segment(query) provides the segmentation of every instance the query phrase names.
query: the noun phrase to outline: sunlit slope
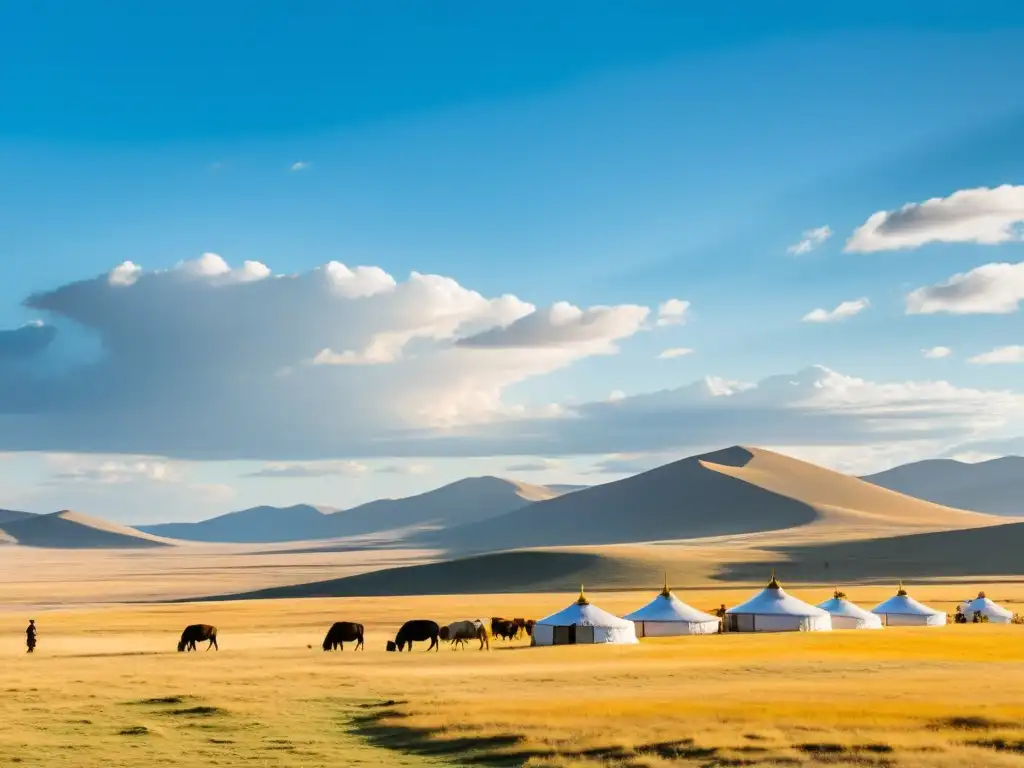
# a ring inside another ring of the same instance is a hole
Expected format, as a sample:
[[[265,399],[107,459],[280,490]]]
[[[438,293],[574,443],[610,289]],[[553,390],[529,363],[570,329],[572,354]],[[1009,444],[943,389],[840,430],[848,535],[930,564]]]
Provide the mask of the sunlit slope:
[[[831,536],[879,536],[918,531],[976,527],[1006,522],[1002,518],[948,508],[896,493],[848,476],[766,450],[738,446],[676,462],[623,480],[593,487],[480,522],[451,529],[437,535],[437,541],[457,551],[478,551],[528,547],[586,545],[673,540],[785,531],[813,526],[828,526]]]

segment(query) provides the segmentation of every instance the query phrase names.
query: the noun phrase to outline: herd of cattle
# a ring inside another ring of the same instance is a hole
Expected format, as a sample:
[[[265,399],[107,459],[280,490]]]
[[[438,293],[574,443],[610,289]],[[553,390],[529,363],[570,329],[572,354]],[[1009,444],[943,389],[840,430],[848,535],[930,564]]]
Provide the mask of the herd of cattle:
[[[387,641],[386,650],[402,652],[407,645],[411,652],[414,642],[431,642],[427,649],[439,649],[441,641],[449,642],[453,648],[464,647],[467,641],[478,640],[480,649],[489,649],[491,637],[510,641],[526,635],[531,637],[536,621],[531,619],[492,617],[489,623],[481,619],[457,621],[443,626],[431,620],[421,619],[407,621],[402,625],[393,641]],[[353,622],[336,622],[329,629],[322,645],[324,651],[344,650],[344,643],[355,643],[355,650],[364,649],[364,628],[362,624]],[[197,642],[208,642],[207,649],[219,650],[217,642],[217,628],[207,624],[196,624],[185,627],[177,647],[178,652],[197,650]]]

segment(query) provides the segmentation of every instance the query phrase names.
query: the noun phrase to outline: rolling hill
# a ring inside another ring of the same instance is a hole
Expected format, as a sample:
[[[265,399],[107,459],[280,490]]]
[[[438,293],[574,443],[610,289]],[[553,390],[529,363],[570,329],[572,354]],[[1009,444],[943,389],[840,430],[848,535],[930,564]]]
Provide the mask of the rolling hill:
[[[127,527],[68,510],[50,514],[32,515],[0,524],[0,531],[10,543],[34,547],[70,549],[108,548],[137,548],[170,546],[173,542]]]
[[[977,527],[1002,522],[992,516],[949,508],[906,496],[854,478],[766,450],[739,446],[681,460],[625,479],[585,489],[488,519],[427,535],[425,540],[456,552],[466,553],[518,548],[629,543],[770,532],[811,527],[838,538],[884,536],[917,531]]]
[[[30,518],[36,516],[31,513],[4,509],[0,509],[0,525],[7,523]]]
[[[943,505],[993,514],[1024,517],[1024,457],[1009,456],[972,464],[949,459],[928,460],[904,465],[861,478],[876,485]]]
[[[441,528],[479,521],[558,496],[558,492],[542,486],[534,486],[494,477],[477,477],[465,479],[419,495],[398,499],[377,500],[346,510],[328,513],[309,505],[299,505],[287,508],[259,507],[238,511],[197,523],[172,523],[157,525],[139,526],[139,530],[156,535],[191,541],[249,543],[265,543],[339,538],[400,529],[428,527]]]

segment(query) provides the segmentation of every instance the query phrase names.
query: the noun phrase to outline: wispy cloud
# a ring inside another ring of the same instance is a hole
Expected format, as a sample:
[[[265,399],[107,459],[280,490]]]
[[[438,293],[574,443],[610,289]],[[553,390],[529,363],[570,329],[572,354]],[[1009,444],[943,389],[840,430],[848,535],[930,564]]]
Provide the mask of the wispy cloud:
[[[689,348],[670,348],[664,350],[656,356],[658,357],[656,358],[664,360],[678,358],[692,354],[694,350]]]
[[[544,472],[559,469],[562,465],[558,460],[552,459],[538,459],[536,460],[511,464],[504,469],[509,472]]]
[[[832,236],[833,232],[827,224],[823,226],[807,230],[803,232],[800,240],[787,248],[787,253],[794,255],[803,255],[808,253],[820,246]]]
[[[310,163],[303,161],[295,161],[290,167],[290,171],[296,172],[306,170],[310,167]]]
[[[952,349],[945,346],[935,346],[935,347],[923,349],[922,352],[923,357],[930,359],[939,359],[946,358],[952,355]]]
[[[369,466],[361,462],[345,460],[337,461],[329,461],[301,462],[286,462],[269,464],[260,469],[241,476],[248,478],[313,478],[335,476],[356,476],[366,474],[371,471]]]
[[[1024,363],[1024,345],[1010,345],[997,348],[985,353],[969,358],[968,362],[976,364],[1017,364]]]
[[[858,315],[870,306],[870,301],[866,298],[840,302],[838,306],[831,310],[827,310],[823,308],[817,308],[808,313],[802,318],[802,322],[817,323],[826,323],[837,322]]]

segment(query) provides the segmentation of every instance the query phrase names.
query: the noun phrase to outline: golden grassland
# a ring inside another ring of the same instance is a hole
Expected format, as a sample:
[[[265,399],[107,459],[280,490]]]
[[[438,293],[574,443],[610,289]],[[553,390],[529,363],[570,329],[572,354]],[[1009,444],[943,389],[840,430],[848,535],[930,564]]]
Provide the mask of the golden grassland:
[[[40,647],[32,657],[23,653],[24,610],[0,613],[0,765],[127,766],[515,765],[637,767],[737,765],[1024,766],[1024,626],[973,625],[857,632],[733,635],[645,640],[639,646],[531,648],[496,641],[493,649],[386,654],[382,646],[404,619],[422,617],[445,621],[491,614],[538,617],[565,606],[575,595],[518,595],[249,601],[205,604],[142,605],[48,611],[35,615],[40,627]],[[318,646],[328,624],[343,619],[362,621],[368,630],[366,652],[323,653]],[[182,655],[173,650],[182,626],[198,620],[219,626],[221,650]],[[918,599],[948,611],[978,587],[934,584],[909,588]],[[745,590],[681,590],[680,596],[702,609],[737,602],[751,592]],[[650,599],[650,593],[590,593],[593,603],[621,614]],[[988,595],[1012,607],[1024,597],[1024,585],[1006,584],[989,588]],[[891,586],[848,589],[851,597],[868,606],[892,594]],[[831,589],[786,585],[792,593],[813,603],[828,597]]]

